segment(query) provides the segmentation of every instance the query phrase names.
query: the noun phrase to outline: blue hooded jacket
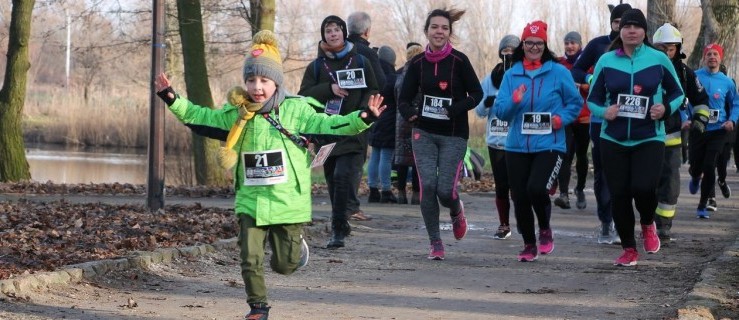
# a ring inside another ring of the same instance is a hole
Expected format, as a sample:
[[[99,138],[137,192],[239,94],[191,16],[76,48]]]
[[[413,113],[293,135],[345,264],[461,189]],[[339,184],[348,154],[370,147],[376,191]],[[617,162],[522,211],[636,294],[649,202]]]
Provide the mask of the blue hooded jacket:
[[[493,107],[495,116],[502,120],[509,122],[509,131],[505,147],[506,151],[526,153],[534,153],[546,151],[553,151],[566,152],[565,126],[573,122],[579,113],[583,105],[583,100],[575,84],[570,71],[560,64],[554,61],[548,61],[543,63],[542,67],[536,70],[524,70],[523,63],[519,60],[505,73]],[[560,116],[562,127],[547,134],[526,134],[522,133],[523,117],[525,112],[550,112],[552,116]],[[512,97],[514,91],[523,84],[527,88],[520,103],[514,103]]]
[[[739,100],[736,87],[734,83],[730,78],[719,71],[712,73],[705,67],[694,72],[698,79],[703,86],[709,98],[709,106],[710,110],[718,114],[718,117],[709,117],[709,122],[705,131],[712,131],[721,129],[722,124],[729,120],[734,122],[735,126],[739,116]],[[727,115],[727,108],[730,113]]]

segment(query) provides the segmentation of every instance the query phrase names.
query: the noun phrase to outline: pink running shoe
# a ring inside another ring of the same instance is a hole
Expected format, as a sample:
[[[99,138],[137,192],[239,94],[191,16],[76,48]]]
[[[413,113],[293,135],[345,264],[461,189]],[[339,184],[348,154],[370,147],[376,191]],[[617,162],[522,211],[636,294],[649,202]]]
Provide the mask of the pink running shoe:
[[[518,255],[518,260],[522,262],[530,262],[535,261],[538,257],[538,250],[536,245],[534,244],[525,244],[523,251],[521,251]]]
[[[642,230],[642,234],[644,249],[647,253],[655,253],[659,251],[661,243],[656,230],[656,226],[654,222],[652,224],[646,225],[641,225]]]
[[[468,226],[464,212],[464,206],[462,201],[460,199],[460,211],[456,216],[452,216],[452,228],[455,239],[459,240],[463,239],[466,234],[468,230]]]
[[[544,229],[540,230],[539,235],[539,243],[540,241],[539,249],[540,254],[549,254],[553,251],[554,247],[553,238],[553,233],[551,228],[549,229]]]
[[[437,241],[432,241],[430,247],[430,252],[427,258],[430,260],[444,260],[445,256],[445,253],[444,246],[441,240],[435,240]]]
[[[634,248],[625,248],[623,253],[620,257],[615,260],[614,265],[621,266],[634,266],[637,264],[638,256],[639,256],[637,250]]]

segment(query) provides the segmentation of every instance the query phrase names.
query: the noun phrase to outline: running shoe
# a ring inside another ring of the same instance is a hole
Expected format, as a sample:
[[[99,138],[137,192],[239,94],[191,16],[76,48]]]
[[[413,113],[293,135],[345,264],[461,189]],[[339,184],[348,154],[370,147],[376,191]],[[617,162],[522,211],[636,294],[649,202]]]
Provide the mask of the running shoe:
[[[518,260],[522,262],[530,262],[535,261],[538,257],[538,250],[536,245],[534,244],[526,244],[523,250],[518,255]]]
[[[655,222],[651,224],[647,225],[641,225],[642,230],[642,234],[644,249],[647,253],[655,253],[659,251],[661,245],[660,240],[657,234]]]
[[[625,248],[623,254],[615,260],[614,265],[621,266],[634,266],[637,264],[638,256],[639,256],[637,250],[634,248]]]
[[[587,205],[586,198],[583,190],[578,190],[577,188],[574,192],[576,196],[576,207],[581,210],[585,209]]]
[[[464,212],[464,206],[462,201],[460,199],[460,211],[456,216],[452,216],[452,226],[453,232],[455,239],[460,240],[465,236],[468,230],[468,226]]]
[[[695,194],[698,192],[700,185],[700,179],[698,178],[692,177],[690,181],[689,182],[689,190],[690,194]]]
[[[430,252],[427,258],[430,260],[444,260],[445,256],[445,251],[444,246],[441,240],[434,240],[436,241],[431,241],[430,248]]]
[[[571,209],[569,197],[566,193],[561,193],[560,196],[555,199],[554,202],[555,205],[563,209]]]
[[[298,268],[301,268],[306,266],[307,265],[310,258],[310,252],[309,247],[307,243],[303,237],[303,235],[301,235],[301,252],[300,259],[298,264]]]
[[[709,219],[710,217],[710,215],[706,209],[697,209],[696,216],[697,218],[702,219]]]
[[[245,317],[246,320],[268,320],[269,311],[271,307],[264,303],[255,303],[250,305],[251,310]]]
[[[494,239],[503,240],[508,238],[511,234],[511,230],[509,225],[500,225],[494,235]]]
[[[539,249],[540,254],[549,254],[553,251],[554,247],[553,238],[553,232],[551,228],[549,229],[544,229],[540,230],[539,235],[539,243],[540,241]]]
[[[707,201],[706,206],[706,210],[712,212],[718,211],[717,210],[717,203],[715,199],[716,198],[709,198]]]
[[[731,195],[731,190],[727,183],[725,181],[719,180],[718,179],[717,183],[719,187],[724,198],[729,198]]]

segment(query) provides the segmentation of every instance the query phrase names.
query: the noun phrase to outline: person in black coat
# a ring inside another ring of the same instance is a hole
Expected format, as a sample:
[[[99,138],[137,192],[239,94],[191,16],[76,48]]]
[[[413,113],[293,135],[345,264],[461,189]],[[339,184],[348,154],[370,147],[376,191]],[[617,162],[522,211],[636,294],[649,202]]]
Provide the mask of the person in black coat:
[[[370,145],[372,149],[368,166],[368,182],[370,190],[369,202],[396,203],[397,199],[394,195],[391,189],[391,175],[395,142],[395,116],[396,104],[394,94],[394,85],[396,80],[395,63],[396,55],[392,48],[387,46],[383,46],[378,49],[378,54],[382,71],[387,79],[386,84],[380,91],[383,96],[387,97],[384,102],[392,112],[380,117],[376,122],[370,134]]]

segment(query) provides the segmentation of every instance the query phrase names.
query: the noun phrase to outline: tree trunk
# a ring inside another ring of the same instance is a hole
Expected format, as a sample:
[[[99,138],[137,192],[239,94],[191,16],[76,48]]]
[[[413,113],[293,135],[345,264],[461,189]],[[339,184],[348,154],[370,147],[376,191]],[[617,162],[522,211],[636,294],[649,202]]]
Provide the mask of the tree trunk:
[[[674,24],[674,21],[676,0],[648,0],[647,17],[647,35],[651,42],[652,36],[657,29],[667,22]]]
[[[275,0],[250,0],[250,8],[249,21],[252,28],[252,35],[253,35],[262,30],[269,30],[274,31],[276,8]]]
[[[703,49],[707,44],[717,42],[723,46],[730,46],[732,50],[724,50],[725,55],[724,60],[729,60],[733,57],[734,41],[733,37],[735,33],[737,21],[739,17],[737,13],[739,0],[701,0],[702,18],[700,32],[688,61],[690,67],[695,69],[700,67]]]
[[[30,68],[29,55],[29,44],[31,31],[32,13],[35,0],[13,0],[10,26],[6,68],[3,87],[0,91],[0,182],[10,182],[30,180],[31,176],[29,167],[26,157],[21,125],[22,112],[25,101],[27,78],[27,72]]]
[[[184,70],[186,89],[188,99],[196,104],[212,108],[214,104],[209,84],[205,53],[201,7],[200,0],[177,0],[180,35],[183,53]],[[224,175],[224,171],[219,165],[217,159],[218,149],[221,145],[218,141],[202,137],[193,133],[192,142],[196,183],[200,185],[223,185],[228,183]]]

